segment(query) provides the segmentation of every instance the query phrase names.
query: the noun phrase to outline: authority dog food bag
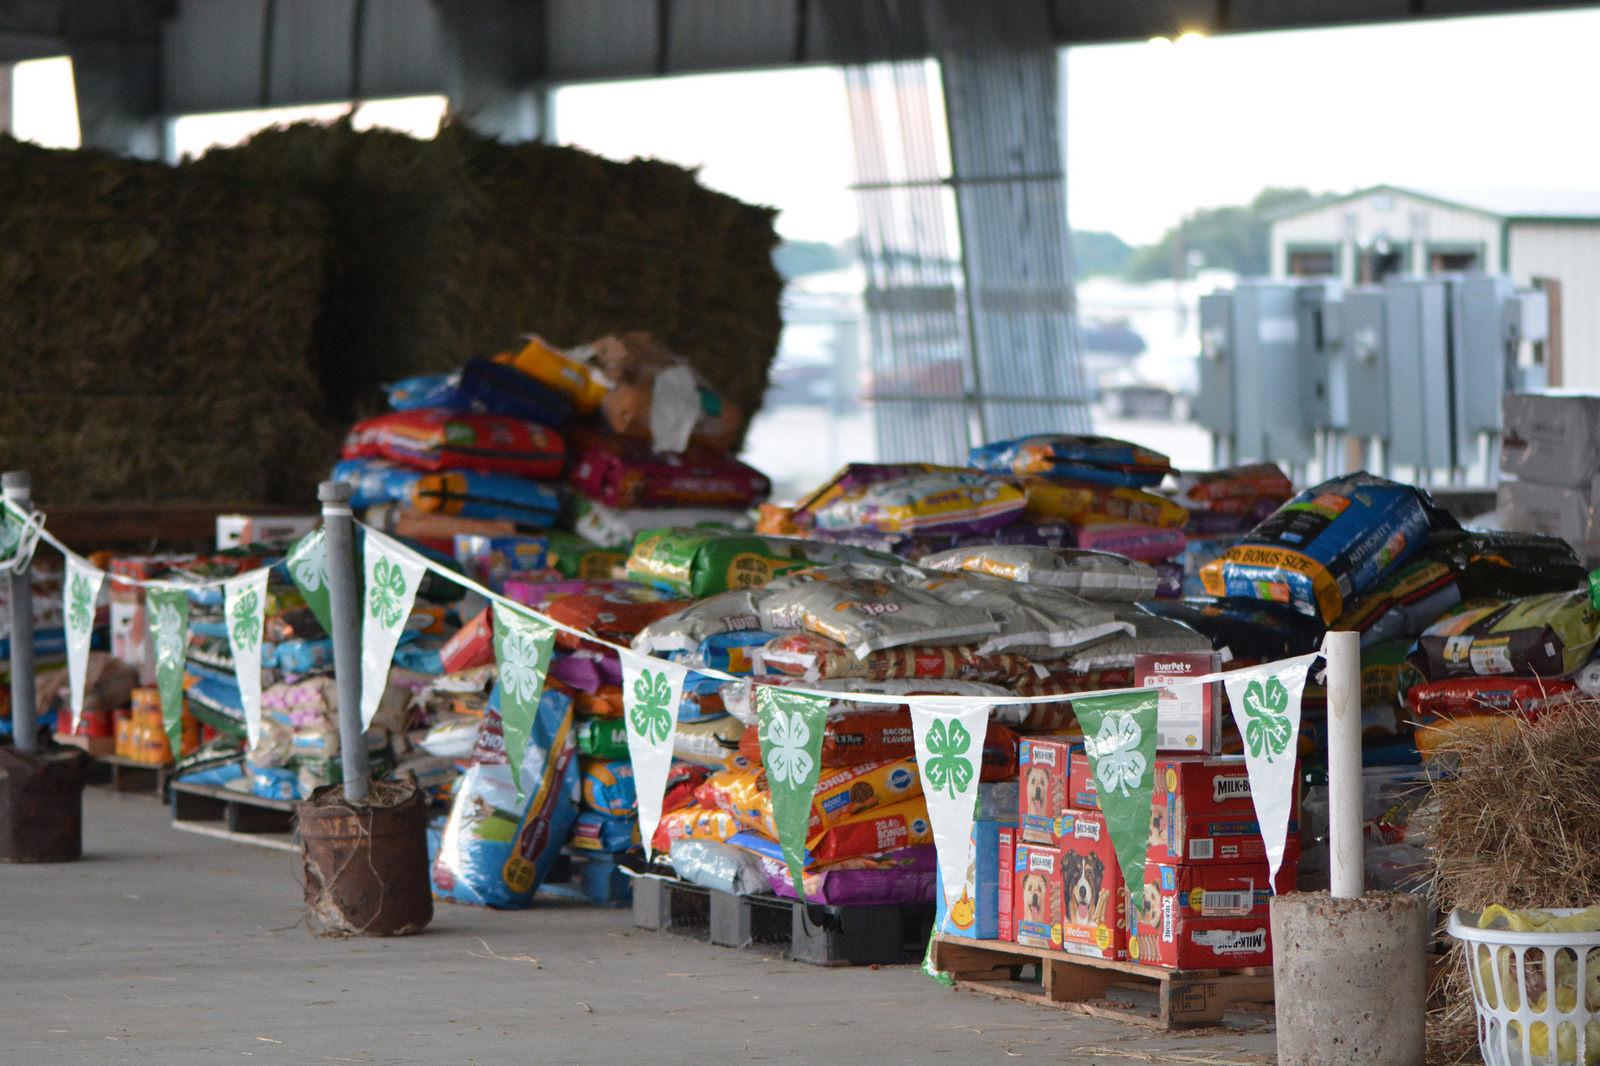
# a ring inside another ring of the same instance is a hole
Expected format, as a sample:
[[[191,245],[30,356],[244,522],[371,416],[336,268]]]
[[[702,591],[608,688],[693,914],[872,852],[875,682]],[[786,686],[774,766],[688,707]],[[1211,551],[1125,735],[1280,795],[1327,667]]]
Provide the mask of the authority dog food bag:
[[[577,815],[578,773],[570,698],[550,688],[542,695],[521,769],[521,780],[525,793],[520,799],[506,760],[498,710],[498,687],[486,711],[475,751],[475,761],[456,784],[450,813],[432,869],[434,895],[449,901],[509,909],[526,907],[561,851]]]
[[[1424,543],[1430,524],[1430,502],[1421,490],[1359,472],[1331,480],[1299,494],[1226,554],[1202,567],[1201,578],[1209,596],[1257,599],[1289,606],[1326,624],[1337,618],[1346,604],[1416,553]]]
[[[559,433],[535,423],[499,415],[481,414],[457,414],[437,407],[393,412],[357,423],[348,434],[341,458],[381,458],[426,471],[453,469],[512,474],[533,479],[547,479],[559,476],[565,463],[565,445]]]
[[[976,573],[1026,584],[1049,585],[1095,601],[1130,602],[1153,598],[1157,585],[1157,574],[1153,568],[1120,555],[1099,551],[1019,545],[980,545],[939,552],[919,558],[917,566],[938,571]]]
[[[1576,672],[1589,658],[1600,635],[1600,610],[1596,610],[1586,589],[1504,601],[1482,601],[1469,605],[1426,628],[1408,660],[1428,679],[1436,681],[1459,676],[1529,675],[1547,678],[1565,677]]]

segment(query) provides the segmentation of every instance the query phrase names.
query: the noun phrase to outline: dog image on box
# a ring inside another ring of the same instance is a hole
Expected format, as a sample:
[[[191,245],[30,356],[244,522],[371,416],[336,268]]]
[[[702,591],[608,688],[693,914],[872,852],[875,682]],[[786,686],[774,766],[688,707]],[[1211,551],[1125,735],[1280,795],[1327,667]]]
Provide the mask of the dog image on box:
[[[1112,841],[1102,813],[1098,811],[1070,811],[1060,819],[1061,835],[1057,842],[1062,864],[1066,913],[1062,933],[1062,949],[1072,953],[1116,960],[1127,958],[1127,907],[1123,881]]]
[[[1061,852],[1055,847],[1032,844],[1019,844],[1015,850],[1013,889],[1014,895],[1015,942],[1022,945],[1061,949],[1064,911],[1064,899],[1061,860]]]
[[[1019,822],[1022,839],[1041,844],[1053,843],[1057,834],[1057,820],[1068,808],[1068,783],[1072,746],[1069,741],[1025,739],[1019,747]]]

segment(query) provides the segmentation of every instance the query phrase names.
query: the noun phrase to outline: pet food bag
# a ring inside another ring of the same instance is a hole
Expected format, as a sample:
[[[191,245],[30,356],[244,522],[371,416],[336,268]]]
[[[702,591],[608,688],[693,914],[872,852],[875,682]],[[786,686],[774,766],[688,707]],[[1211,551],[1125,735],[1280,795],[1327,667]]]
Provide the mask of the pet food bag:
[[[968,643],[974,638],[999,632],[999,625],[987,609],[954,605],[928,592],[893,582],[838,576],[824,580],[806,581],[764,596],[760,605],[764,628],[778,630],[803,629],[845,645],[859,657],[887,648],[913,644]]]
[[[602,814],[623,818],[636,816],[638,804],[631,762],[627,760],[599,760],[584,757],[580,762],[582,801],[586,808]]]
[[[841,644],[808,632],[778,636],[765,646],[760,661],[770,672],[809,679],[855,677],[877,680],[900,678],[948,678],[977,681],[1007,682],[1032,673],[1032,663],[1020,656],[1003,653],[979,654],[975,645],[939,647],[910,646],[886,649],[859,659]]]
[[[680,840],[701,840],[726,841],[740,831],[740,825],[728,812],[696,803],[663,813],[652,842],[652,851],[669,855],[673,844]]]
[[[744,509],[768,497],[771,481],[759,471],[725,454],[698,449],[667,455],[653,453],[647,445],[638,442],[585,435],[576,451],[570,478],[571,486],[590,499],[612,508],[700,507]]]
[[[818,531],[868,530],[886,534],[925,534],[992,531],[1013,521],[1023,512],[1026,501],[1023,491],[1010,481],[971,471],[941,471],[870,483],[844,492],[828,502],[812,508],[809,513]]]
[[[602,399],[601,412],[616,435],[650,441],[655,451],[663,453],[683,452],[690,443],[722,452],[733,451],[745,420],[743,411],[720,395],[684,358],[672,352],[648,332],[637,331],[605,337],[586,346],[587,357],[614,387]]]
[[[1168,528],[1184,529],[1190,518],[1188,509],[1166,497],[1140,489],[1045,477],[1024,477],[1022,481],[1028,514],[1036,517],[1059,519],[1074,523],[1112,520]]]
[[[496,357],[496,361],[513,367],[522,373],[568,396],[577,412],[586,415],[597,411],[610,386],[593,368],[568,356],[539,337],[533,336],[523,348],[514,353],[505,353]]]
[[[524,794],[520,797],[505,756],[497,687],[481,727],[474,762],[456,784],[451,810],[433,867],[434,894],[442,900],[513,910],[527,905],[559,854],[578,814],[578,774],[570,698],[556,690],[547,690],[541,698],[521,769]]]
[[[1287,605],[1326,624],[1338,617],[1346,602],[1365,591],[1422,548],[1430,525],[1429,500],[1420,490],[1359,472],[1336,478],[1301,493],[1225,554],[1202,567],[1201,576],[1208,595],[1262,600]]]
[[[1078,548],[1113,553],[1143,562],[1158,562],[1181,556],[1187,544],[1187,538],[1182,529],[1123,522],[1113,520],[1088,523],[1078,527],[1075,541]]]
[[[435,407],[393,412],[357,423],[347,436],[341,458],[382,458],[421,470],[434,471],[456,469],[548,479],[560,476],[566,458],[564,442],[557,432],[535,423],[492,414],[459,414]]]
[[[424,513],[452,515],[466,518],[509,521],[519,525],[543,528],[552,525],[560,514],[561,496],[555,488],[515,476],[459,471],[424,473],[381,460],[343,459],[334,465],[331,478],[352,485],[352,506],[362,509],[386,503],[399,503]]]
[[[1588,589],[1501,601],[1482,601],[1467,605],[1424,630],[1408,660],[1432,682],[1460,676],[1528,675],[1544,678],[1560,678],[1573,674],[1588,661],[1600,634],[1600,612],[1591,601]]]
[[[626,570],[628,580],[653,585],[676,595],[700,598],[735,589],[765,585],[776,577],[812,566],[811,562],[791,557],[785,545],[754,534],[740,535],[707,530],[657,529],[642,533],[635,542]]]
[[[1114,486],[1140,487],[1158,484],[1172,468],[1166,455],[1127,442],[1107,437],[1061,434],[1041,434],[978,446],[969,451],[969,464],[978,469],[996,473],[1023,475],[1033,474],[1074,479]]]
[[[917,566],[938,571],[965,571],[1027,584],[1039,584],[1060,588],[1089,600],[1127,602],[1150,599],[1156,592],[1157,574],[1153,568],[1123,556],[1104,552],[1065,548],[1057,549],[1023,545],[980,545],[938,552],[921,558]]]

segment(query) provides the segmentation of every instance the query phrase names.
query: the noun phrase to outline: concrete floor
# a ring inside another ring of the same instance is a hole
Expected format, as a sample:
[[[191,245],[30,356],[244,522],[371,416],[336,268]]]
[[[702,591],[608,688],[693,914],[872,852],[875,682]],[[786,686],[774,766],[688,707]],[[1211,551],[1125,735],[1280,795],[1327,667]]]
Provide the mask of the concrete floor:
[[[74,865],[0,867],[0,1063],[33,1066],[72,1063],[206,1064],[251,1059],[262,1063],[899,1062],[938,1056],[949,1062],[1154,1063],[1254,1066],[1273,1062],[1270,1031],[1162,1037],[1136,1027],[943,989],[912,968],[822,969],[634,929],[628,912],[551,904],[515,914],[441,905],[427,934],[401,940],[328,940],[311,937],[302,925],[296,856],[178,832],[153,800],[91,788],[86,795],[86,859]]]

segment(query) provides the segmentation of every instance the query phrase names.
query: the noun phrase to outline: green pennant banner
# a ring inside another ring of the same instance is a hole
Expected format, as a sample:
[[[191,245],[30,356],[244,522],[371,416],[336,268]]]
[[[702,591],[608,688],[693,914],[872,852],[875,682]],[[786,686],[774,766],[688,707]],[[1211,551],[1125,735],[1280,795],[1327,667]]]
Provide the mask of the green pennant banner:
[[[182,717],[184,702],[184,683],[188,634],[189,601],[187,591],[180,588],[149,588],[146,593],[147,622],[151,644],[154,649],[157,683],[161,700],[164,726],[174,760],[178,758],[182,749]]]
[[[324,528],[317,528],[296,541],[289,551],[286,561],[291,578],[326,634],[332,634],[328,571]]]
[[[1099,799],[1124,880],[1130,894],[1142,891],[1146,855],[1149,841],[1157,731],[1157,712],[1160,690],[1153,688],[1071,701],[1085,739],[1085,748],[1092,767]]]
[[[760,685],[756,691],[760,748],[780,843],[798,898],[805,900],[803,872],[811,809],[820,772],[820,758],[829,698],[786,691],[778,686]]]
[[[500,691],[500,711],[506,755],[519,798],[524,795],[520,779],[521,768],[541,699],[550,662],[555,631],[551,626],[497,602],[493,606],[493,640]]]

